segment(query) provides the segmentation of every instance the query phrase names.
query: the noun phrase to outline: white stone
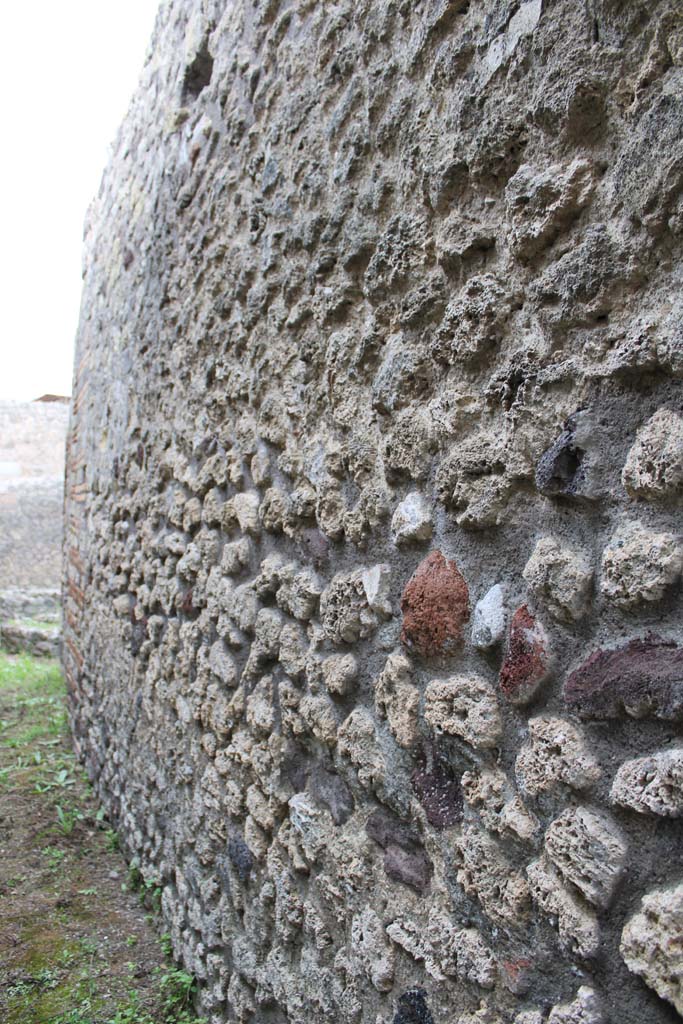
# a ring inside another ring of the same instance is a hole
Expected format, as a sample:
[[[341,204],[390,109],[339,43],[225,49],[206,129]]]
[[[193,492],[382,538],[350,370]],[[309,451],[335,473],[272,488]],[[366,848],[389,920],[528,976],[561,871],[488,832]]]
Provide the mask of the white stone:
[[[391,581],[391,568],[387,563],[381,563],[363,571],[362,580],[367,601],[370,608],[375,612],[383,616],[391,616],[391,605],[389,597]]]
[[[409,493],[406,497],[397,507],[392,518],[391,524],[392,538],[395,544],[398,545],[427,540],[432,536],[433,526],[431,511],[425,499],[418,491]]]
[[[475,606],[472,623],[472,642],[475,647],[482,650],[490,648],[501,642],[505,634],[507,610],[504,586],[496,583]]]

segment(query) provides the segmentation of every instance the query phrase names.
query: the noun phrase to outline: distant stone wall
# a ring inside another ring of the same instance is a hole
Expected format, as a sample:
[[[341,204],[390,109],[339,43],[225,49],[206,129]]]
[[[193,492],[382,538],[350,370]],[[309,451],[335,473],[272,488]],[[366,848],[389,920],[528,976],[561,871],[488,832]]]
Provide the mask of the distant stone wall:
[[[16,402],[0,401],[0,592],[10,589],[59,588],[61,580],[61,562],[65,445],[69,414],[68,405],[60,402]]]
[[[664,1024],[683,1011],[683,645],[681,571],[683,312],[683,28],[676,0],[498,0],[172,1],[163,5],[145,72],[89,217],[68,466],[65,660],[76,744],[129,852],[148,881],[159,885],[175,952],[199,979],[201,1009],[212,1024]]]

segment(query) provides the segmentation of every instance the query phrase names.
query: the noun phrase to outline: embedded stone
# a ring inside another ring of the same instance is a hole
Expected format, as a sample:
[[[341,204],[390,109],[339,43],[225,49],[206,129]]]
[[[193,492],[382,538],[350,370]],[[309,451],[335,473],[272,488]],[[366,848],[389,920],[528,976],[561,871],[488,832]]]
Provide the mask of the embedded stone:
[[[658,752],[648,756],[627,761],[619,769],[612,785],[610,796],[612,802],[640,813],[671,817],[680,817],[683,813],[683,749],[678,748]]]
[[[479,812],[482,823],[489,829],[502,835],[511,833],[524,841],[532,841],[540,832],[540,824],[537,818],[525,805],[512,786],[504,772],[496,767],[465,772],[461,781],[463,795],[468,805]]]
[[[330,694],[341,697],[348,696],[355,686],[358,674],[358,665],[355,657],[351,652],[343,655],[333,655],[324,659],[322,663],[323,680]]]
[[[366,824],[366,832],[384,851],[383,867],[387,876],[420,892],[426,891],[430,883],[433,867],[416,832],[410,825],[406,825],[388,811],[381,809],[371,813]]]
[[[426,1002],[426,992],[418,987],[409,990],[401,995],[398,1000],[396,1013],[393,1020],[393,1024],[434,1024],[434,1020]]]
[[[600,908],[606,908],[610,903],[624,870],[628,845],[625,837],[617,825],[606,816],[595,812],[586,807],[581,806],[565,810],[549,826],[545,834],[544,847],[546,853],[565,881],[572,883],[589,902]]]
[[[366,598],[369,606],[372,610],[382,617],[387,617],[391,615],[391,604],[389,598],[391,579],[391,569],[388,564],[384,563],[363,571],[362,580]]]
[[[371,908],[367,907],[354,917],[351,924],[351,935],[355,957],[360,961],[363,969],[376,989],[381,992],[387,992],[393,987],[395,954],[393,944],[387,939],[384,927],[377,914]]]
[[[454,562],[445,558],[441,551],[434,551],[423,560],[405,587],[401,601],[403,616],[402,642],[410,649],[424,657],[453,654],[463,642],[463,624],[469,620],[469,593],[467,583]]]
[[[515,763],[516,776],[523,791],[532,796],[554,789],[561,783],[577,790],[582,790],[591,787],[602,776],[599,765],[587,746],[583,734],[567,720],[550,716],[540,716],[529,720],[529,742],[520,750]]]
[[[542,494],[551,497],[570,497],[593,498],[597,496],[593,485],[589,455],[591,418],[587,410],[581,410],[568,418],[561,433],[540,458],[536,468],[535,480],[538,491]]]
[[[485,831],[472,825],[467,825],[455,845],[460,866],[457,875],[458,881],[467,895],[478,900],[487,916],[492,920],[517,927],[527,916],[529,908],[529,888],[525,878],[506,857],[497,842]]]
[[[363,580],[363,570],[358,570],[353,572],[337,574],[323,592],[320,601],[321,620],[325,636],[336,644],[353,643],[370,635],[377,628],[377,618],[369,605]]]
[[[515,611],[510,623],[507,650],[500,670],[499,681],[501,691],[508,701],[516,706],[523,706],[531,702],[550,673],[551,662],[548,637],[544,629],[525,604]]]
[[[405,915],[396,918],[387,928],[388,936],[415,960],[423,962],[426,972],[437,981],[443,982],[448,977],[456,977],[488,989],[494,986],[497,974],[497,964],[492,952],[475,928],[457,929],[445,915],[430,913],[427,927],[420,921]]]
[[[401,654],[395,653],[390,655],[383,669],[375,683],[375,705],[379,716],[386,718],[390,729],[398,744],[405,748],[410,748],[415,744],[419,736],[419,726],[418,717],[420,696],[419,691],[412,681],[412,673],[410,661]]]
[[[622,473],[622,481],[628,493],[633,497],[654,501],[679,501],[683,495],[683,417],[671,409],[661,408],[638,430],[635,441],[628,454]]]
[[[309,788],[313,799],[329,811],[335,824],[340,825],[345,823],[353,812],[355,804],[351,791],[341,776],[318,765],[313,768],[309,781]]]
[[[629,970],[642,978],[644,982],[662,998],[673,1004],[678,1013],[683,1016],[683,946],[681,939],[683,932],[683,883],[672,887],[652,891],[643,897],[640,910],[626,923],[621,936],[620,952]]]
[[[427,820],[433,827],[440,830],[451,827],[461,819],[463,803],[461,785],[452,773],[448,765],[439,758],[434,751],[429,751],[411,776],[412,787],[425,812]]]
[[[603,1024],[604,1019],[598,998],[594,990],[588,986],[581,986],[578,990],[576,997],[570,1003],[554,1005],[547,1019],[547,1024]]]
[[[671,640],[665,640],[651,634],[644,638],[637,638],[617,648],[598,650],[568,676],[564,686],[563,697],[568,706],[585,718],[608,719],[618,718],[625,714],[633,718],[653,717],[669,721],[683,720],[683,649]]]
[[[401,545],[428,540],[432,536],[433,526],[431,511],[424,497],[418,491],[409,493],[403,501],[397,506],[391,521],[392,539],[396,545]]]
[[[446,680],[436,680],[429,683],[425,692],[425,719],[435,732],[458,736],[476,749],[489,749],[497,746],[502,736],[502,721],[497,699],[492,686],[483,679],[476,677],[459,676]]]
[[[603,552],[600,585],[601,592],[609,600],[622,608],[630,608],[644,602],[653,602],[661,600],[668,588],[680,577],[683,568],[683,546],[674,534],[653,532],[636,521],[618,528]]]
[[[582,555],[562,545],[552,536],[539,539],[523,571],[523,576],[535,596],[554,617],[563,622],[579,621],[587,611],[593,574],[592,569]]]
[[[484,650],[493,647],[502,641],[505,632],[507,609],[504,587],[500,584],[495,584],[476,605],[473,614],[471,638],[474,646],[479,649]]]
[[[568,889],[557,871],[545,855],[527,865],[527,875],[532,899],[551,920],[555,921],[562,947],[570,953],[585,958],[594,957],[598,952],[600,940],[600,931],[597,917],[592,908],[585,903],[581,897]]]

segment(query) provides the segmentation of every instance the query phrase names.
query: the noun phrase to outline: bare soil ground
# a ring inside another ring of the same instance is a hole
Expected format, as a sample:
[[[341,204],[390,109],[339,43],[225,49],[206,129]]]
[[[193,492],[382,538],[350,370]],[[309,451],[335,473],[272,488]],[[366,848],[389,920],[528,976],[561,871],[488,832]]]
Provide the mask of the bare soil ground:
[[[118,849],[118,838],[96,805],[88,781],[71,751],[64,708],[64,684],[57,662],[0,654],[0,1020],[9,1024],[198,1024],[191,1008],[194,980],[169,961],[167,941],[158,932],[158,892],[141,887],[138,873],[129,869]]]

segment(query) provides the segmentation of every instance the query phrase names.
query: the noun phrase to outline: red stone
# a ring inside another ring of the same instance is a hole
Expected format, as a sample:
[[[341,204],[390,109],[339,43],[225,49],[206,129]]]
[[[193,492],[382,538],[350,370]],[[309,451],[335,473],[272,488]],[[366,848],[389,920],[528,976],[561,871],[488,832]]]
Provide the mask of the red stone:
[[[627,715],[637,718],[652,717],[669,721],[683,720],[683,649],[674,642],[650,634],[643,638],[636,638],[616,648],[599,650],[588,657],[566,680],[563,696],[567,704],[582,716],[600,719],[612,719]]]
[[[467,583],[454,562],[445,558],[441,551],[434,551],[422,561],[405,587],[401,600],[401,609],[403,613],[403,626],[401,638],[404,645],[424,657],[452,654],[461,644],[463,639],[463,624],[469,620],[469,593]]]
[[[500,672],[499,681],[501,692],[512,704],[523,706],[531,701],[549,674],[550,662],[548,639],[544,629],[531,613],[526,605],[522,605],[515,612],[510,623],[507,651]]]

